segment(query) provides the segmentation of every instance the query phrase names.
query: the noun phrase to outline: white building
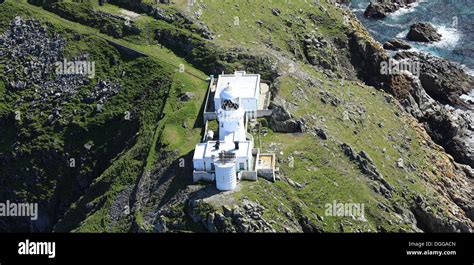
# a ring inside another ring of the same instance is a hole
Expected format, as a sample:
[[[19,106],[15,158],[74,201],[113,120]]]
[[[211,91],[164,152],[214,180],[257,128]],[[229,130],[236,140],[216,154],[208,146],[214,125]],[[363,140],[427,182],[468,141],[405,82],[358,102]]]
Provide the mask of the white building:
[[[222,99],[221,96],[221,92],[225,90],[229,86],[238,90],[238,96],[242,105],[242,108],[247,112],[256,112],[258,109],[260,97],[260,82],[261,82],[259,74],[248,74],[244,71],[237,71],[233,74],[223,74],[219,75],[216,87],[216,92],[214,98],[215,110],[218,110],[221,104]]]
[[[233,190],[236,186],[239,179],[243,178],[252,179],[256,179],[255,163],[253,153],[255,152],[253,138],[247,132],[246,123],[247,113],[257,111],[260,92],[260,75],[248,75],[244,72],[235,72],[235,74],[229,75],[219,75],[214,101],[219,127],[219,139],[210,139],[205,142],[197,144],[193,157],[194,173],[193,177],[194,181],[204,180],[209,181],[216,181],[216,185],[219,190]],[[213,138],[214,132],[208,132],[209,138]]]

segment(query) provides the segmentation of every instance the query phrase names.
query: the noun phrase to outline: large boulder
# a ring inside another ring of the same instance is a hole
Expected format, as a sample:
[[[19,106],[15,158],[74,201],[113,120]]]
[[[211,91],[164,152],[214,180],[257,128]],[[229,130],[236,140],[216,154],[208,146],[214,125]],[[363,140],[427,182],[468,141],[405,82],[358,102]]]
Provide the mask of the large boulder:
[[[407,35],[407,39],[412,40],[410,41],[425,42],[433,42],[440,41],[442,36],[437,31],[433,26],[428,23],[417,23],[410,26],[410,29]]]
[[[385,18],[387,13],[390,13],[395,11],[399,9],[400,5],[393,3],[375,3],[371,2],[364,12],[364,17],[374,18],[378,19]]]
[[[410,7],[411,2],[412,3],[417,2],[417,0],[379,0],[375,1],[371,1],[371,2],[366,9],[363,16],[372,18],[379,19],[385,18],[388,13],[390,13],[394,12],[403,7],[405,8]]]
[[[409,49],[412,47],[408,43],[402,40],[398,39],[392,39],[390,40],[389,40],[383,44],[383,48],[389,50],[404,50]]]
[[[278,97],[273,101],[271,103],[269,107],[272,111],[272,115],[270,121],[270,125],[273,131],[278,132],[289,133],[293,133],[302,132],[302,126],[301,121],[295,120],[292,115],[288,110],[286,105],[287,105],[286,101]]]

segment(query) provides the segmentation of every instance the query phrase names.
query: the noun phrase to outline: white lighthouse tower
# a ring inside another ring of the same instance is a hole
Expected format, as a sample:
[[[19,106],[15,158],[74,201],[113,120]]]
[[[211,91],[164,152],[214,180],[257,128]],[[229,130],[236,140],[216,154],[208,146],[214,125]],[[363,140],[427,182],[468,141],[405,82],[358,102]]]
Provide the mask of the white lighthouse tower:
[[[214,163],[216,184],[217,189],[222,190],[234,190],[237,184],[237,169],[238,165],[236,156],[236,152],[238,152],[240,142],[248,142],[246,138],[246,133],[244,119],[245,111],[241,105],[241,102],[237,91],[233,89],[229,82],[226,88],[221,91],[220,96],[220,107],[217,111],[217,116],[219,123],[219,148],[223,148],[222,149]]]
[[[195,150],[193,158],[193,181],[215,181],[218,190],[227,191],[235,189],[239,180],[243,179],[252,180],[257,180],[256,159],[260,154],[258,149],[254,149],[253,137],[247,133],[246,120],[256,115],[259,106],[260,88],[260,75],[256,74],[247,74],[243,71],[238,71],[233,74],[223,74],[218,77],[217,84],[211,82],[209,89],[209,99],[213,98],[213,109],[212,116],[218,120],[218,139],[214,139],[214,131],[208,131],[202,142],[197,144]]]
[[[221,103],[220,107],[217,112],[217,115],[219,123],[219,135],[220,141],[228,142],[232,143],[238,141],[246,141],[246,134],[244,120],[245,111],[241,105],[241,101],[236,90],[235,90],[228,84],[226,88],[221,91],[220,95]]]

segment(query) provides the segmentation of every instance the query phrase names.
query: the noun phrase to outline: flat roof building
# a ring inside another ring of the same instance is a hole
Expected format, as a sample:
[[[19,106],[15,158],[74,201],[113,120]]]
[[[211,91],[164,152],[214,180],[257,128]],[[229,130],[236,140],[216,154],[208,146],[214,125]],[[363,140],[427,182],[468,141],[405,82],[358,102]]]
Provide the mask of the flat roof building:
[[[248,74],[244,71],[237,71],[233,74],[222,74],[218,76],[218,82],[217,80],[216,90],[214,98],[214,106],[217,111],[221,103],[221,92],[225,90],[229,86],[236,90],[236,92],[242,103],[243,109],[247,112],[256,112],[258,109],[260,97],[260,74]]]

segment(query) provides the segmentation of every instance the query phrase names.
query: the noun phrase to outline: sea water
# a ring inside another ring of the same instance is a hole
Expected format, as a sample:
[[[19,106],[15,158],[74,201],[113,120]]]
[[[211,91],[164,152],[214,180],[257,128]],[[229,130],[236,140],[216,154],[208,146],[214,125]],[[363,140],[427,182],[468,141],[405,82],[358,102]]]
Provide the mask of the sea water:
[[[461,64],[469,74],[474,75],[474,0],[422,0],[414,4],[409,8],[402,8],[383,19],[376,19],[366,18],[362,15],[369,4],[371,0],[352,0],[350,7],[359,19],[365,26],[375,39],[382,43],[393,38],[400,38],[405,40],[413,47],[411,50],[421,52],[426,52],[446,59]],[[442,36],[442,41],[431,43],[424,43],[407,41],[406,36],[411,25],[418,22],[427,22],[434,26]]]

